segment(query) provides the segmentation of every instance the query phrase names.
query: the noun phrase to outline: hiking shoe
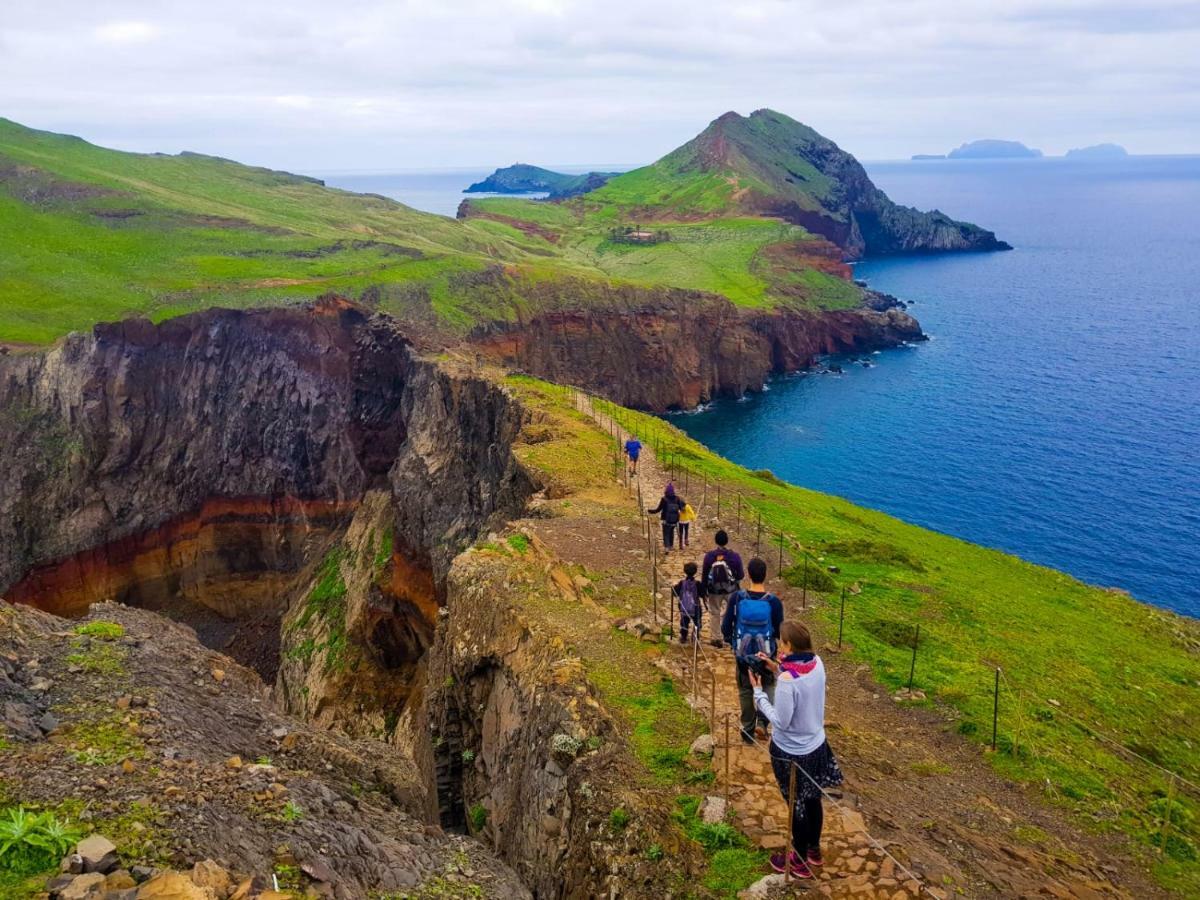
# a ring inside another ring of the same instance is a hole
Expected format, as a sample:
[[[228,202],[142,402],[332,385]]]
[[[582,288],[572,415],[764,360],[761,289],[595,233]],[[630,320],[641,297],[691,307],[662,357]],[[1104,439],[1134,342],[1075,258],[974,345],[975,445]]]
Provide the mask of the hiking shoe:
[[[785,865],[790,864],[792,876],[801,879],[813,879],[813,874],[806,864],[794,850],[786,854],[781,852],[774,854],[770,857],[770,864],[774,871],[781,873],[785,873]]]
[[[713,639],[709,642],[711,646],[717,648],[721,648],[724,644],[723,640],[717,639]]]
[[[818,866],[818,867],[823,865],[823,856],[821,850],[818,848],[810,848],[806,855],[806,861],[809,867]]]
[[[754,735],[743,730],[741,730],[740,733],[743,744],[749,745],[753,745],[755,741]]]

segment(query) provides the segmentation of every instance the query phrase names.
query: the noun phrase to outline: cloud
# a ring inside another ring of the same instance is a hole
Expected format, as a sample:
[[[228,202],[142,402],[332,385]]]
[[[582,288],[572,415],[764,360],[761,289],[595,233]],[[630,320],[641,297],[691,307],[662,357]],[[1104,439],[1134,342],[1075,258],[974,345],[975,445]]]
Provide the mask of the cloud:
[[[160,33],[160,29],[152,24],[140,21],[126,21],[109,23],[96,27],[94,34],[99,42],[109,44],[136,44],[148,42],[156,38]]]
[[[358,0],[247,3],[242,0],[157,0],[151,21],[144,0],[44,0],[7,9],[0,23],[0,115],[133,150],[193,149],[262,164],[305,169],[487,165],[517,159],[547,163],[635,163],[652,159],[688,138],[726,109],[777,108],[807,122],[866,159],[947,149],[986,133],[1011,137],[1050,150],[1113,139],[1141,152],[1200,151],[1200,20],[1194,0],[1148,0],[1135,10],[1124,0],[787,0]]]

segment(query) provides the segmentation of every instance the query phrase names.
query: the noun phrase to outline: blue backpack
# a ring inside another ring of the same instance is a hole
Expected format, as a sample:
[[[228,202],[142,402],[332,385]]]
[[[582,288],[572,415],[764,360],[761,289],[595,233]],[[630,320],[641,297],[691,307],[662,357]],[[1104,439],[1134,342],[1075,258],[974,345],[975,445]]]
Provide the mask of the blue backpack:
[[[753,598],[745,591],[739,591],[735,620],[733,650],[738,660],[746,664],[757,663],[756,654],[761,652],[773,657],[776,649],[772,623],[771,594],[766,594],[761,598]]]

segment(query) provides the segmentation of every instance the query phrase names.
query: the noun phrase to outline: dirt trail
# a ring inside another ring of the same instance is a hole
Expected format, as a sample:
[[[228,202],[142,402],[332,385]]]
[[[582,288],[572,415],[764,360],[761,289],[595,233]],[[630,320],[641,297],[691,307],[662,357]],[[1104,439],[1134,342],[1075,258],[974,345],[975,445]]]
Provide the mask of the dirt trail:
[[[826,645],[821,651],[829,674],[827,728],[847,778],[836,805],[826,802],[825,865],[806,888],[831,897],[874,897],[898,900],[920,897],[1165,897],[1136,864],[1117,855],[1116,840],[1084,834],[1025,790],[997,775],[982,758],[977,746],[952,733],[945,718],[933,710],[904,708],[872,680],[865,666],[857,666]],[[776,787],[765,746],[743,746],[738,734],[738,701],[734,667],[726,652],[707,645],[680,646],[677,639],[658,664],[688,690],[693,707],[709,720],[715,743],[716,796],[728,795],[737,825],[764,848],[777,849],[786,843],[786,804]],[[608,573],[625,584],[650,584],[650,558],[634,482],[625,491],[625,511],[585,509],[531,527],[562,558]],[[731,546],[752,557],[756,528],[746,521],[739,530],[727,502],[718,523],[712,487],[702,508],[703,491],[685,494],[697,509],[690,549],[658,557],[658,602],[635,612],[648,626],[668,624],[670,589],[688,558],[699,561],[718,524],[731,533]],[[810,620],[820,641],[820,628],[810,615],[823,598],[793,589],[772,577],[771,587],[783,600],[787,616]],[[648,446],[641,457],[639,477],[645,506],[652,507],[668,479]],[[762,548],[773,577],[778,563],[778,544]],[[580,407],[608,431],[612,424],[583,401]],[[657,519],[648,522],[652,538],[661,542]]]

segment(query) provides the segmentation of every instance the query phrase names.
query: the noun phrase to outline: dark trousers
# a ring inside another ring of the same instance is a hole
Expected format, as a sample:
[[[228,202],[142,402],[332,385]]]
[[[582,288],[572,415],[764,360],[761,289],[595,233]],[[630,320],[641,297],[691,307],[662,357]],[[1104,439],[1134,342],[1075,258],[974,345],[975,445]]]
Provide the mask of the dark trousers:
[[[679,522],[679,542],[681,548],[688,546],[689,541],[690,523],[686,522]]]
[[[666,549],[672,549],[674,545],[675,527],[675,523],[668,523],[664,521],[662,525],[663,544]]]
[[[689,634],[689,625],[694,625],[696,640],[699,640],[701,635],[701,623],[703,614],[699,608],[693,616],[689,616],[680,609],[680,639],[681,643],[687,643]]]
[[[753,737],[755,730],[756,721],[762,717],[756,711],[753,695],[753,687],[750,682],[748,666],[737,661],[737,683],[741,716],[741,727],[743,735]],[[774,704],[775,686],[775,676],[769,672],[765,672],[762,677],[762,686],[770,701]]]
[[[803,858],[809,850],[819,850],[823,824],[823,807],[821,797],[818,796],[796,804],[792,811],[792,841],[795,852]],[[798,773],[797,778],[804,777]]]

